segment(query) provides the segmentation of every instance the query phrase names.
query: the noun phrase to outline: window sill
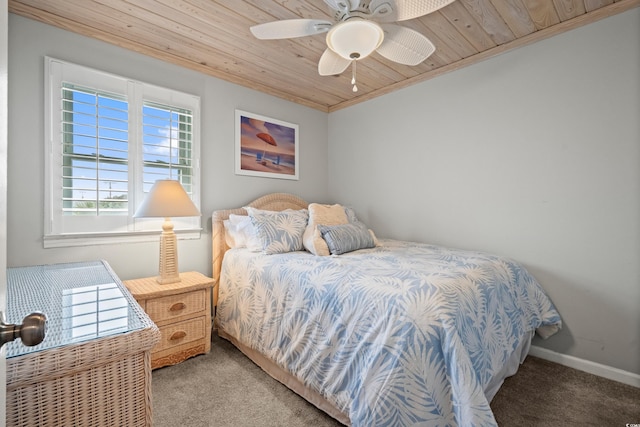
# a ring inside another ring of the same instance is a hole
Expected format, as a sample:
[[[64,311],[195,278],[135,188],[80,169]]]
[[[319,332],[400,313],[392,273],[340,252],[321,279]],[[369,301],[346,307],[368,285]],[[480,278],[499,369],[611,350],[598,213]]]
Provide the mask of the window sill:
[[[143,232],[107,233],[81,233],[50,235],[43,236],[43,247],[46,249],[53,248],[83,246],[129,243],[152,242],[159,242],[161,232],[158,231],[147,231]],[[202,229],[191,229],[189,230],[174,230],[178,240],[189,240],[200,239],[201,235]]]

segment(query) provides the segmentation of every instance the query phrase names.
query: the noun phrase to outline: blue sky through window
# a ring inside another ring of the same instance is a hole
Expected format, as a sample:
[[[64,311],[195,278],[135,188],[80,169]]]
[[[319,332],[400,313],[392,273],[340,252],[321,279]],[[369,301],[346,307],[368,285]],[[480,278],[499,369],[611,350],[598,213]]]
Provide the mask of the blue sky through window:
[[[111,215],[128,213],[127,202],[128,196],[130,164],[129,145],[136,133],[129,130],[129,104],[123,96],[111,94],[65,84],[63,90],[63,187],[64,209],[68,214]],[[142,155],[144,191],[148,191],[156,180],[168,178],[181,180],[186,190],[190,192],[191,179],[192,119],[190,112],[165,106],[145,103],[142,109]]]

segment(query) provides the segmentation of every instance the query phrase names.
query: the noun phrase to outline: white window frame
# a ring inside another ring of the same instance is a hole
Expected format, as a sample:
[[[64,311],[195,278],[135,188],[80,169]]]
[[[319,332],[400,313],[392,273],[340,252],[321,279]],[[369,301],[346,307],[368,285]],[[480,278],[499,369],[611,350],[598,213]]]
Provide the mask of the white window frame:
[[[45,206],[43,246],[47,248],[131,242],[156,241],[162,228],[163,218],[132,218],[144,198],[142,130],[142,106],[145,101],[192,111],[192,174],[193,186],[191,198],[200,211],[200,97],[141,82],[45,56]],[[62,214],[62,83],[68,83],[125,96],[129,105],[128,192],[128,214],[119,216],[70,217]],[[199,239],[201,231],[201,216],[188,218],[172,218],[178,239]],[[74,229],[74,223],[84,223],[83,230]],[[88,231],[86,227],[95,225],[98,231]]]

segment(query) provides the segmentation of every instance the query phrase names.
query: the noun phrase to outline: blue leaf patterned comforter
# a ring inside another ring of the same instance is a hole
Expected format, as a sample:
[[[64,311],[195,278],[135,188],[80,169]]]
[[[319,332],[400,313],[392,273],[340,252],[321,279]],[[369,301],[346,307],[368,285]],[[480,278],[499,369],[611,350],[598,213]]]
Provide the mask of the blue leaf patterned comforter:
[[[320,257],[304,252],[262,256],[239,248],[228,251],[223,262],[217,313],[219,327],[245,345],[262,353],[349,415],[353,426],[487,426],[496,425],[484,390],[522,341],[530,339],[532,331],[543,325],[561,325],[559,314],[540,286],[523,267],[505,258],[482,253],[449,249],[431,245],[382,239],[382,246],[330,257]]]

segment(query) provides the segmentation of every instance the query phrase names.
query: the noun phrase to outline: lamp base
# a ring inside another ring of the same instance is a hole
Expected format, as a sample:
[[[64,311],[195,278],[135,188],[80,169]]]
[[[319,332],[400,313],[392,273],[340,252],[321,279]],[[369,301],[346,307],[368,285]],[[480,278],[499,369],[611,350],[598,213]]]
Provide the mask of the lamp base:
[[[181,280],[180,276],[178,275],[179,276],[165,277],[158,276],[156,279],[157,283],[162,285],[180,282]]]
[[[165,221],[163,225],[163,232],[161,233],[159,267],[159,275],[156,280],[160,284],[167,284],[179,282],[181,281],[178,271],[177,248],[177,239],[175,234],[173,231],[173,225],[169,218],[165,218]]]

